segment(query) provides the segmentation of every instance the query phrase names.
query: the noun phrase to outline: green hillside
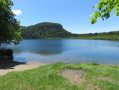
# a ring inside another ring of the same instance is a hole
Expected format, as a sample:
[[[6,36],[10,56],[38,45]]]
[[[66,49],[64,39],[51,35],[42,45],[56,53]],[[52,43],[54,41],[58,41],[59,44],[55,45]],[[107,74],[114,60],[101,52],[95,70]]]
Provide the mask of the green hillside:
[[[45,23],[39,23],[35,25],[33,25],[26,27],[22,26],[22,31],[21,35],[23,38],[24,39],[55,39],[60,38],[64,39],[62,38],[66,39],[64,38],[69,39],[91,39],[106,40],[119,40],[119,31],[104,32],[100,33],[95,33],[79,34],[73,34],[65,30],[61,24],[55,23],[43,22]]]
[[[26,27],[22,27],[22,32],[21,36],[25,39],[37,39],[52,38],[67,38],[71,36],[72,34],[64,29],[62,25],[57,23],[53,23],[43,22],[45,23],[41,23],[34,25],[33,25]]]

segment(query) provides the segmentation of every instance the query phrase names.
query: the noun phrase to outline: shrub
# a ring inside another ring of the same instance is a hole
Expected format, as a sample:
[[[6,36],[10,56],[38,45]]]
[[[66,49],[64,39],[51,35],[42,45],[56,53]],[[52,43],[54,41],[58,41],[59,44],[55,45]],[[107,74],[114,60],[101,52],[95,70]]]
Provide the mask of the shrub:
[[[10,49],[0,49],[0,62],[6,62],[14,60],[13,59],[13,51]]]

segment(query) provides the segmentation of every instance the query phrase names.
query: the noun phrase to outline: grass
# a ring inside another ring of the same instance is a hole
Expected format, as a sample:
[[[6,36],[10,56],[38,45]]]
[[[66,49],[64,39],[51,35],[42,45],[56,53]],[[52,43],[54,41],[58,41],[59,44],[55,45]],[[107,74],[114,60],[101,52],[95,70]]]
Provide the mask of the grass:
[[[98,35],[96,36],[81,36],[73,37],[69,37],[69,39],[88,39],[101,40],[115,40],[119,41],[119,36],[117,35]]]
[[[99,40],[110,40],[119,41],[119,35],[88,35],[80,36],[81,35],[73,37],[71,36],[72,37],[60,38],[42,38],[45,39],[86,39]]]
[[[17,72],[11,72],[3,76],[0,76],[0,89],[3,90],[85,90],[87,85],[91,83],[93,84],[95,90],[96,90],[96,86],[97,87],[104,90],[118,90],[119,86],[119,66],[115,65],[110,66],[106,66],[94,63],[92,64],[71,64],[57,63],[55,64],[51,64],[44,66],[42,66],[38,68],[30,70],[23,71]],[[87,73],[86,77],[85,75],[86,82],[82,82],[84,83],[80,86],[77,86],[70,83],[67,79],[63,77],[58,75],[59,72],[60,74],[62,69],[72,69],[85,70]],[[111,78],[110,80],[104,78],[110,77]],[[99,77],[101,77],[105,79],[99,79]]]

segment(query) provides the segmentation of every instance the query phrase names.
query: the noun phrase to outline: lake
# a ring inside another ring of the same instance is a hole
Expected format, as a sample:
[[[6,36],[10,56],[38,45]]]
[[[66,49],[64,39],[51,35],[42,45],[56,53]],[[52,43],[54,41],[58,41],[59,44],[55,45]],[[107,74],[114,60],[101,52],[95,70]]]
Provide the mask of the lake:
[[[23,40],[20,44],[16,46],[12,45],[7,45],[3,47],[14,49],[14,61],[24,62],[28,63],[37,64],[46,64],[59,62],[72,63],[92,63],[109,64],[118,64],[119,66],[119,41],[115,41],[97,40],[92,40],[74,39],[50,39],[52,40],[46,39],[32,39],[28,40]]]

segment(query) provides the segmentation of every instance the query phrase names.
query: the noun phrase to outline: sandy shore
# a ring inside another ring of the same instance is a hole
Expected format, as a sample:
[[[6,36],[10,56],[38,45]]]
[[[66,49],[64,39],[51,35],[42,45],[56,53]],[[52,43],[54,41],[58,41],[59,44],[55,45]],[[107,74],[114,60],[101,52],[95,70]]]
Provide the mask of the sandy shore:
[[[40,65],[34,64],[22,63],[13,61],[13,62],[8,63],[0,64],[0,75],[4,75],[8,73],[8,72],[17,71],[22,71],[30,69],[36,68],[43,65],[43,64]]]

